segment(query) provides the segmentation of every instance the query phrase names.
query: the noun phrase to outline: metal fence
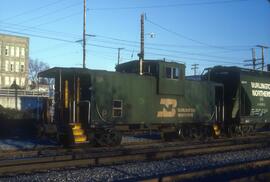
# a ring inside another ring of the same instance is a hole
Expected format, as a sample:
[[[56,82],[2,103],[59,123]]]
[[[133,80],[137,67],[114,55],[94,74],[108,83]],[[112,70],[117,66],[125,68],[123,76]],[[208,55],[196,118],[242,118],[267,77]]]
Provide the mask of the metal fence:
[[[48,97],[49,95],[48,91],[38,91],[34,90],[36,91],[28,90],[17,90],[17,96],[26,96],[31,97],[31,96],[35,97],[39,96],[40,97]],[[15,89],[0,89],[0,96],[14,96],[16,93]]]

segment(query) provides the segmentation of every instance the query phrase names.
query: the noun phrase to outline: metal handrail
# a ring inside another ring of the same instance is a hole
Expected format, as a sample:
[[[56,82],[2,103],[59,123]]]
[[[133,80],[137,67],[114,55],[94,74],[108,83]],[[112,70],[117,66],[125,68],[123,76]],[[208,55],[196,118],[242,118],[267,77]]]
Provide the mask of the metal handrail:
[[[25,90],[17,90],[17,95],[20,96],[39,96],[48,97],[49,95],[48,91],[41,91]],[[5,96],[14,96],[15,94],[15,90],[13,89],[0,89],[0,95]]]

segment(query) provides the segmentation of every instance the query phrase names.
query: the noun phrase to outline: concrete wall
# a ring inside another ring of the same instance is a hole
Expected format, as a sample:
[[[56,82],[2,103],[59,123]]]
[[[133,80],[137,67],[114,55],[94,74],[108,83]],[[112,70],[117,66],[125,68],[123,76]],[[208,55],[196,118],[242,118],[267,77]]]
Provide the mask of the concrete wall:
[[[15,96],[11,97],[13,96],[10,96],[6,97],[0,97],[0,105],[1,105],[6,108],[10,108],[14,109],[16,108],[15,105]],[[17,104],[18,110],[21,110],[21,97],[17,97]]]

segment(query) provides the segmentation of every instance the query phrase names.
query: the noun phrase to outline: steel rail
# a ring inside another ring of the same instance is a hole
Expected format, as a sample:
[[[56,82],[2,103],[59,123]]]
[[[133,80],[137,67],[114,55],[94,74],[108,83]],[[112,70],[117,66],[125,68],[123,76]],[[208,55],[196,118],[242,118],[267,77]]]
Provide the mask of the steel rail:
[[[85,153],[75,153],[56,156],[51,156],[31,158],[26,158],[14,160],[10,159],[1,161],[0,166],[0,176],[3,176],[11,174],[16,174],[28,172],[33,172],[43,170],[48,170],[60,168],[93,166],[117,164],[122,163],[134,161],[148,161],[166,159],[176,157],[183,157],[201,155],[209,154],[214,153],[221,153],[231,151],[247,150],[248,149],[269,147],[269,141],[264,140],[259,142],[240,144],[234,144],[221,146],[217,144],[210,147],[209,145],[204,145],[204,147],[194,147],[174,146],[159,148],[150,148],[146,149],[114,151],[95,152],[89,153],[86,149]]]
[[[227,145],[240,144],[244,143],[266,141],[269,137],[267,134],[262,136],[254,136],[234,138],[230,138],[214,140],[208,142],[204,141],[187,141],[189,142],[183,141],[167,142],[141,143],[137,143],[133,145],[127,144],[129,145],[123,145],[115,147],[104,147],[94,148],[90,146],[82,146],[71,148],[54,147],[46,148],[40,148],[36,150],[14,150],[8,151],[10,150],[0,152],[0,164],[2,160],[10,159],[27,158],[43,156],[51,156],[68,154],[77,153],[98,153],[106,151],[109,152],[125,152],[128,150],[149,150],[173,146],[177,147],[181,147],[184,149],[188,149],[205,148],[213,146],[223,146]]]

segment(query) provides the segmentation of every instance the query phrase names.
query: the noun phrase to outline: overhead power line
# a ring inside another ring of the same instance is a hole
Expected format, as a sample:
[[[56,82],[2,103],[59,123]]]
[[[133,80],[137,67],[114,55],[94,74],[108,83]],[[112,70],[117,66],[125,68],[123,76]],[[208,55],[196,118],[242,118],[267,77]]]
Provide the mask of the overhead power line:
[[[202,58],[197,58],[185,56],[180,56],[165,54],[158,53],[152,52],[147,52],[147,54],[148,54],[165,57],[171,57],[179,59],[199,60],[202,61],[206,62],[210,62],[222,64],[222,63],[227,64],[236,64],[235,62],[221,61],[208,59]],[[2,31],[15,34],[29,36],[40,38],[57,41],[60,41],[68,43],[77,44],[76,40],[70,40],[56,37],[52,37],[48,36],[34,34],[28,33],[23,33],[15,31],[3,29],[0,29],[0,31]],[[119,47],[115,47],[103,45],[90,43],[87,43],[87,45],[95,47],[105,48],[108,49],[117,50],[118,48]],[[133,53],[134,51],[136,52],[140,52],[137,50],[125,49],[125,51]]]
[[[42,38],[50,40],[54,40],[59,41],[70,43],[75,43],[75,41],[68,40],[60,38],[52,37],[41,35],[26,33],[19,32],[10,30],[2,29],[0,29],[0,31],[2,31],[6,32],[20,35],[31,36],[35,37]]]
[[[140,9],[145,9],[164,8],[171,8],[185,6],[191,6],[208,5],[212,5],[225,4],[243,2],[248,1],[250,0],[225,0],[223,1],[211,1],[199,2],[185,3],[181,3],[162,5],[142,6],[121,7],[108,7],[94,8],[90,8],[87,10],[95,11],[114,10],[121,10]],[[33,13],[54,5],[58,4],[65,0],[59,0],[52,2],[29,10],[24,11],[13,16],[11,16],[1,20],[0,21],[5,21],[19,17],[24,15]],[[46,15],[42,15],[38,17],[34,17],[33,19],[35,19],[46,16],[47,14]],[[61,11],[58,8],[57,12]],[[61,10],[65,9],[65,8],[61,8]],[[71,6],[67,6],[69,7],[65,7],[68,8]]]
[[[215,48],[218,49],[230,50],[232,49],[228,49],[224,47],[219,46],[211,45],[207,43],[200,41],[194,39],[179,33],[171,30],[156,23],[152,21],[147,18],[146,17],[146,21],[160,28],[161,29],[166,31],[179,37],[196,43],[199,44],[209,47]]]
[[[16,34],[28,36],[32,36],[34,37],[46,39],[51,40],[60,41],[68,43],[72,43],[77,44],[77,41],[76,40],[72,41],[74,40],[69,40],[61,38],[46,36],[34,34],[27,33],[23,33],[15,31],[8,30],[2,29],[0,29],[0,31],[2,31]],[[107,46],[97,44],[93,44],[87,43],[87,45],[89,45],[97,47],[106,48],[113,49],[117,50],[119,48],[115,47]]]
[[[198,48],[202,49],[203,47],[205,48],[206,46],[204,45],[185,45],[175,44],[157,43],[147,43],[148,45],[157,46],[175,47],[182,48],[188,48],[186,47],[193,48]],[[95,33],[96,37],[99,37],[116,41],[123,42],[127,42],[137,44],[139,45],[140,43],[139,41],[135,41],[123,39],[121,39],[113,37],[107,36],[96,34]],[[241,48],[242,49],[248,50],[254,45],[220,45],[217,47],[221,47],[228,48],[237,49]],[[226,50],[227,52],[232,51],[239,51],[237,50]],[[212,47],[208,47],[208,49]],[[215,47],[214,49],[216,49]]]
[[[35,27],[31,27],[29,26],[16,24],[10,23],[0,23],[2,24],[2,28],[16,28],[16,30],[18,30],[22,31],[27,29],[27,31],[42,33],[50,34],[67,35],[68,37],[72,37],[78,39],[81,35],[76,34],[72,33],[58,31],[45,29]]]
[[[45,24],[54,23],[68,18],[77,14],[81,14],[81,12],[75,12],[77,13],[70,14],[70,15],[59,18],[34,26],[27,26],[19,24],[6,23],[2,23],[4,26],[7,25],[9,29],[9,27],[16,27],[16,29],[20,29],[21,31],[25,30],[34,31],[34,30],[47,33],[52,33],[70,36],[77,37],[81,36],[80,35],[72,33],[63,32],[52,30],[37,28],[38,27]],[[148,43],[148,45],[157,46],[175,47],[186,48],[198,48],[202,49],[203,47],[207,48],[206,47],[205,45],[184,45],[174,44],[154,43]],[[222,47],[228,49],[234,49],[232,50],[226,50],[226,52],[236,51],[240,51],[244,50],[246,51],[250,49],[253,45],[220,45],[217,47]],[[114,37],[106,36],[98,34],[95,34],[96,37],[105,38],[103,39],[108,39],[121,42],[126,42],[139,45],[141,43],[138,41],[128,40],[116,38]],[[208,49],[213,47],[207,47]],[[217,48],[215,47],[214,47],[215,49]]]
[[[159,5],[143,6],[139,6],[121,7],[107,7],[95,8],[91,8],[88,10],[95,11],[99,11],[116,10],[123,10],[140,9],[147,9],[164,8],[172,8],[184,6],[193,6],[210,5],[227,4],[231,3],[235,3],[248,1],[250,0],[226,0],[220,1],[221,0],[217,1],[208,1],[200,2],[182,3]]]
[[[181,59],[196,60],[205,62],[209,62],[221,64],[232,64],[234,65],[239,63],[227,61],[221,61],[208,59],[202,58],[197,58],[185,56],[180,56],[172,55],[164,54],[149,52],[146,53],[149,54],[161,56],[166,57],[172,57],[177,59]],[[131,51],[130,49],[129,51]]]
[[[198,66],[200,65],[198,64],[194,64],[190,65],[192,66],[191,70],[194,70],[194,76],[196,76],[197,72],[197,71],[199,67]]]
[[[184,51],[176,50],[171,50],[162,48],[158,48],[149,46],[145,46],[146,49],[148,49],[152,50],[168,52],[173,53],[185,54],[197,56],[212,57],[212,58],[223,59],[227,60],[230,59],[236,59],[243,60],[244,58],[231,57],[225,56],[209,55],[211,54],[200,53]],[[134,47],[138,47],[139,45],[140,44],[123,43],[120,44],[118,43],[108,41],[98,40],[94,39],[93,41],[104,42],[102,43],[117,44],[123,46]]]
[[[0,20],[1,21],[5,21],[16,18],[17,17],[24,15],[34,13],[32,12],[40,11],[40,10],[48,7],[59,3],[65,0],[58,0],[56,1],[55,1],[51,3],[46,4],[42,6],[38,7],[22,12],[10,17],[3,19],[5,20]]]
[[[136,47],[141,43],[138,41],[126,40],[98,34],[94,34],[96,38],[92,41],[95,41],[112,44],[117,44],[118,48],[120,46],[125,46]],[[7,28],[9,28],[9,27],[18,29],[22,31],[27,30],[32,32],[45,33],[55,34],[59,36],[60,34],[61,36],[65,35],[69,37],[73,37],[75,39],[79,39],[80,35],[72,33],[55,31],[34,27],[30,28],[31,27],[23,25],[17,26],[16,24],[4,23],[8,25]],[[196,45],[185,45],[157,43],[150,43],[150,42],[146,44],[148,45],[158,47],[162,46],[163,47],[185,48],[198,48],[202,49],[202,46]],[[212,55],[220,52],[212,52],[202,53],[190,52],[178,51],[179,53],[184,53],[196,55],[200,54],[202,56],[214,57],[218,58],[231,59],[237,59],[235,58],[222,56],[221,56]],[[249,48],[253,46],[243,45],[226,45],[226,47],[232,47],[237,49],[238,50],[233,50],[221,52],[222,53],[229,53],[235,51],[249,51]],[[154,48],[152,47],[146,46],[147,49],[154,49],[158,50],[158,48]],[[177,52],[177,51],[171,50],[166,50],[164,51],[173,52]],[[242,60],[244,58],[236,58]],[[238,49],[240,48],[244,48],[245,46],[245,49]],[[113,41],[108,41],[111,40]]]
[[[44,25],[53,23],[61,21],[65,19],[67,19],[71,17],[75,17],[73,16],[81,14],[81,11],[77,11],[77,12],[70,14],[66,16],[63,16],[59,18],[45,22],[46,23],[41,23],[37,25],[27,28],[26,28],[22,30],[26,30],[37,27]]]
[[[71,37],[71,36],[77,39],[81,36],[80,35],[63,32],[54,31],[41,29],[36,27],[31,27],[22,25],[23,28],[22,30],[21,25],[19,26],[18,26],[15,24],[7,24],[10,25],[13,27],[16,27],[16,29],[20,29],[22,31],[27,30],[35,32],[34,30],[38,30],[42,32],[49,33],[54,33],[64,35]],[[127,40],[112,37],[101,35],[99,35],[95,34],[96,37],[100,37],[105,39],[109,39],[117,42],[111,42],[107,40],[106,41],[100,40],[98,41],[101,42],[110,43],[119,44],[118,42],[121,42],[121,45],[132,46],[134,47],[135,45],[137,46],[141,43],[137,41]],[[219,58],[228,59],[233,59],[235,58],[221,56],[217,56],[209,54],[201,53],[188,52],[180,51],[169,50],[159,49],[147,46],[147,48],[170,52],[174,52],[190,54],[198,55],[203,56]],[[194,46],[198,48],[199,48],[198,45],[185,45],[165,44],[161,44],[149,43],[147,44],[152,46],[173,47],[178,47],[185,48],[190,47],[194,48]],[[251,47],[251,46],[242,45],[242,46],[239,47]],[[58,20],[57,18],[54,22],[62,20],[61,19],[60,17]],[[240,46],[226,46],[229,47],[238,47]],[[233,50],[229,51],[226,52],[237,51],[239,50],[237,50]],[[67,18],[70,16],[66,16],[62,18]],[[244,59],[242,58],[237,58],[240,59]],[[73,13],[71,16],[74,15]]]
[[[48,17],[48,15],[50,15],[61,12],[62,11],[67,10],[67,9],[82,5],[82,2],[78,3],[78,2],[71,4],[64,7],[61,7],[56,9],[52,11],[47,12],[39,16],[35,16],[32,18],[28,19],[24,21],[21,21],[21,24],[25,24],[27,22],[31,22],[31,21],[40,19],[44,17]]]

